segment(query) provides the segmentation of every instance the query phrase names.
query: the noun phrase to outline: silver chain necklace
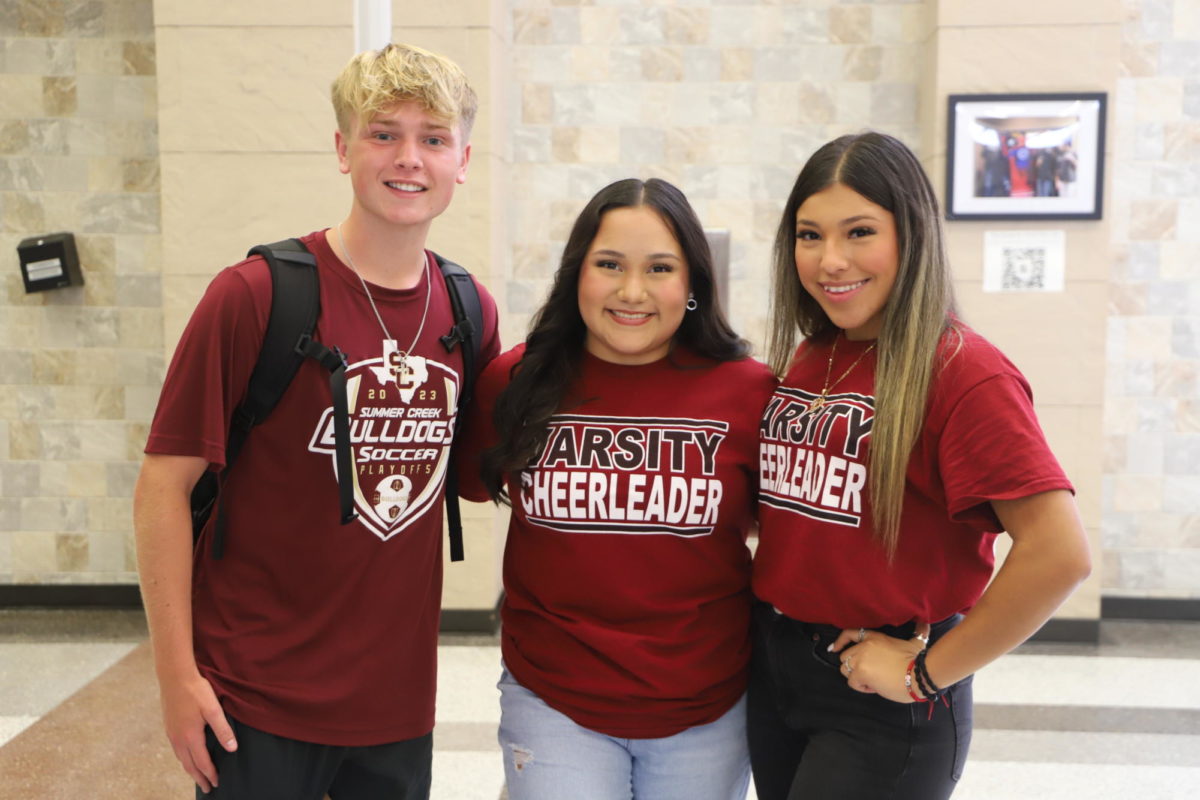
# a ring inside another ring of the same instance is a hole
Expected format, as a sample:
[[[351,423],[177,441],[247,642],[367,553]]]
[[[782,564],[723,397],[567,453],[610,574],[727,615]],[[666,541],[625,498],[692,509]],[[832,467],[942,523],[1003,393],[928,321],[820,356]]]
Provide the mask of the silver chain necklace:
[[[349,266],[359,280],[386,340],[395,343],[395,340],[387,329],[366,282],[362,277],[353,261],[345,244],[342,232],[342,222],[336,228],[338,234],[339,244]],[[425,325],[430,302],[431,290],[428,257],[423,254],[425,262],[425,275],[427,287],[424,307],[420,323],[411,345],[408,349],[399,351],[398,355],[403,366],[419,341]]]

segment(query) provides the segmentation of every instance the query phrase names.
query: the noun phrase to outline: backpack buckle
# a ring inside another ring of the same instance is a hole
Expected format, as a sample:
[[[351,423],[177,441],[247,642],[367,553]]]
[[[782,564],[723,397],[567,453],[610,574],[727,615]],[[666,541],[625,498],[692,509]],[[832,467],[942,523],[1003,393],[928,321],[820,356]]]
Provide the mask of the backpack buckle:
[[[256,421],[255,415],[248,410],[245,406],[238,406],[234,411],[231,421],[231,427],[243,429],[247,431],[255,425]]]
[[[309,353],[309,347],[312,341],[311,335],[307,333],[303,333],[299,338],[294,348],[295,353],[303,357],[307,357]]]
[[[441,342],[448,352],[453,352],[455,345],[459,343],[465,343],[475,332],[474,326],[472,322],[469,318],[465,318],[453,326],[447,335],[440,337]]]

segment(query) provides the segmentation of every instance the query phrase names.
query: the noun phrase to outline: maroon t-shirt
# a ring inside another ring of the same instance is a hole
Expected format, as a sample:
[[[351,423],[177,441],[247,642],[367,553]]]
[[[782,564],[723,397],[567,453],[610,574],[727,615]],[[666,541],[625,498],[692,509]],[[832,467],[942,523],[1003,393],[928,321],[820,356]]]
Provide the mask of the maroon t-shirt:
[[[717,719],[745,692],[748,640],[750,557],[744,540],[753,522],[759,413],[776,383],[766,366],[750,359],[719,364],[677,352],[674,357],[641,366],[621,366],[585,354],[580,375],[551,424],[547,443],[538,461],[507,487],[514,505],[504,557],[503,656],[512,676],[551,706],[584,727],[613,736],[656,739]],[[491,439],[491,408],[523,351],[521,346],[497,358],[482,376],[464,451],[464,465]],[[478,479],[463,492],[482,500]]]
[[[198,543],[193,572],[193,625],[196,660],[229,714],[250,726],[290,738],[332,745],[371,745],[425,735],[433,726],[440,593],[443,486],[462,367],[460,348],[449,354],[438,340],[454,324],[444,282],[430,256],[427,276],[413,290],[370,289],[399,350],[408,349],[419,329],[428,291],[428,315],[406,370],[384,336],[357,277],[334,256],[320,231],[303,238],[319,263],[321,313],[314,338],[346,353],[357,521],[340,525],[328,371],[308,359],[271,415],[251,432],[221,491],[227,521],[225,557],[210,558],[211,522]],[[259,352],[271,303],[271,282],[266,262],[255,256],[216,275],[183,334],[167,376],[146,449],[147,453],[202,456],[216,469],[224,465],[230,416],[242,397]],[[498,352],[494,301],[480,286],[484,313],[483,364]]]
[[[972,607],[992,575],[994,535],[1002,529],[989,501],[1019,498],[1050,490],[1072,488],[1046,442],[1035,416],[1029,384],[1003,354],[971,329],[960,323],[961,341],[952,332],[944,337],[925,421],[908,466],[898,546],[892,565],[874,538],[868,487],[870,434],[875,411],[874,384],[876,352],[872,351],[832,390],[824,407],[810,414],[806,409],[823,387],[826,375],[841,376],[872,342],[839,340],[832,369],[829,365],[830,344],[802,344],[796,362],[764,411],[760,434],[760,536],[754,564],[754,594],[792,618],[850,628],[903,624],[910,620],[937,621]]]

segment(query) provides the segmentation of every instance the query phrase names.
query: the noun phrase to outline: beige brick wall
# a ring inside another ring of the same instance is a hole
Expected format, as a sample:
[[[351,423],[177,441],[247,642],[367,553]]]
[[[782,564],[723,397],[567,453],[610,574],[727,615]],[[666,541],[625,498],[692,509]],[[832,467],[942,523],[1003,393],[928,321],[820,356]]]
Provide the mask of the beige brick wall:
[[[1190,0],[1055,0],[1029,8],[951,0],[674,3],[667,0],[468,0],[416,5],[395,0],[395,38],[443,51],[464,65],[483,98],[469,180],[433,231],[431,244],[482,275],[502,303],[505,343],[516,342],[545,291],[569,224],[588,197],[608,181],[631,175],[667,177],[687,191],[707,225],[732,231],[731,318],[752,341],[762,343],[770,241],[780,205],[800,164],[817,145],[838,134],[877,126],[916,146],[939,187],[944,169],[944,95],[950,91],[1104,90],[1110,92],[1107,211],[1101,223],[1032,224],[1068,230],[1068,292],[1015,301],[980,289],[982,222],[949,226],[964,308],[972,321],[1008,351],[1031,377],[1050,439],[1078,484],[1086,521],[1102,550],[1097,578],[1076,602],[1092,608],[1097,595],[1200,597],[1200,181],[1200,6]],[[352,49],[351,4],[161,0],[51,4],[14,0],[0,4],[0,243],[11,264],[0,280],[0,582],[132,582],[129,496],[166,356],[210,276],[253,243],[320,227],[342,217],[350,195],[334,161],[327,84]],[[25,296],[16,269],[15,245],[23,237],[57,230],[76,232],[87,282],[83,287]],[[497,547],[489,508],[471,508],[470,547],[492,557],[451,577],[446,596],[450,607],[485,607],[496,589]]]
[[[1106,385],[1104,423],[1103,583],[1105,594],[1138,597],[1200,597],[1200,5],[1192,0],[1126,1],[1122,5],[1117,85],[1111,127],[1116,158],[1111,199],[1113,234],[1109,261]]]
[[[660,177],[677,184],[688,196],[706,226],[732,231],[729,314],[736,328],[757,344],[763,340],[770,247],[780,209],[801,164],[818,145],[835,136],[872,126],[884,128],[918,147],[918,81],[926,54],[930,8],[923,2],[893,2],[847,5],[825,0],[797,3],[707,3],[682,5],[664,0],[615,0],[602,5],[514,0],[512,14],[514,77],[513,188],[521,202],[513,207],[512,278],[506,286],[511,311],[525,318],[540,305],[572,222],[589,197],[609,182],[626,177]]]
[[[1077,502],[1099,566],[1102,493],[1102,428],[1108,265],[1113,223],[1111,209],[1098,221],[956,221],[946,223],[949,250],[955,271],[960,306],[968,322],[999,346],[1030,380],[1040,421],[1053,449],[1075,485]],[[938,186],[944,186],[946,139],[946,95],[954,93],[1107,92],[1111,104],[1117,76],[1120,9],[1119,0],[1065,0],[1033,6],[1010,7],[1004,10],[968,0],[939,0],[932,50],[936,54],[934,85],[926,87],[933,102],[922,108],[929,154],[926,165]],[[983,239],[992,230],[1063,231],[1065,240],[1065,291],[1042,293],[991,293],[983,291]],[[1091,578],[1060,608],[1060,618],[1097,618],[1100,610],[1101,572],[1097,565]],[[1105,156],[1106,173],[1111,177],[1113,154],[1110,138]],[[1007,538],[1001,538],[1001,550],[1007,552]]]
[[[129,517],[132,485],[163,366],[162,353],[156,55],[150,0],[117,0],[82,4],[7,2],[0,5],[0,248],[6,264],[0,284],[0,583],[67,583],[128,582],[134,579]],[[22,238],[58,231],[75,233],[86,285],[25,295],[15,247]]]

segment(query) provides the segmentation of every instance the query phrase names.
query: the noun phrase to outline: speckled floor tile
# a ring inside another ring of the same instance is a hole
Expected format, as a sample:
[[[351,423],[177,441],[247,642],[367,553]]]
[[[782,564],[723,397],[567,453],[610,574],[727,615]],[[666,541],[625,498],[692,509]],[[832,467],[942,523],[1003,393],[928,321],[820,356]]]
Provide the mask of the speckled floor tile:
[[[26,715],[41,716],[99,675],[132,650],[135,645],[130,643],[16,643],[0,643],[0,710],[6,715]]]
[[[1102,706],[1156,708],[1200,708],[1200,660],[1095,656],[1054,656],[1013,654],[993,662],[978,673],[975,679],[975,699],[977,703],[1085,706]]]
[[[1186,767],[1110,765],[1062,763],[1058,764],[1005,761],[970,760],[953,800],[1128,800],[1133,797],[1157,800],[1195,800],[1200,794],[1200,769]]]
[[[1200,798],[1200,640],[1200,623],[1102,623],[1102,641],[1096,645],[1031,643],[981,672],[976,683],[976,732],[971,758],[954,800],[1103,800],[1132,797],[1175,800]],[[177,765],[161,731],[156,686],[142,619],[138,612],[0,613],[0,744],[0,789],[1,798],[160,800],[192,797],[189,780]],[[497,689],[500,659],[497,637],[444,635],[439,648],[440,692],[434,742],[434,800],[506,800],[495,734],[499,713]]]

